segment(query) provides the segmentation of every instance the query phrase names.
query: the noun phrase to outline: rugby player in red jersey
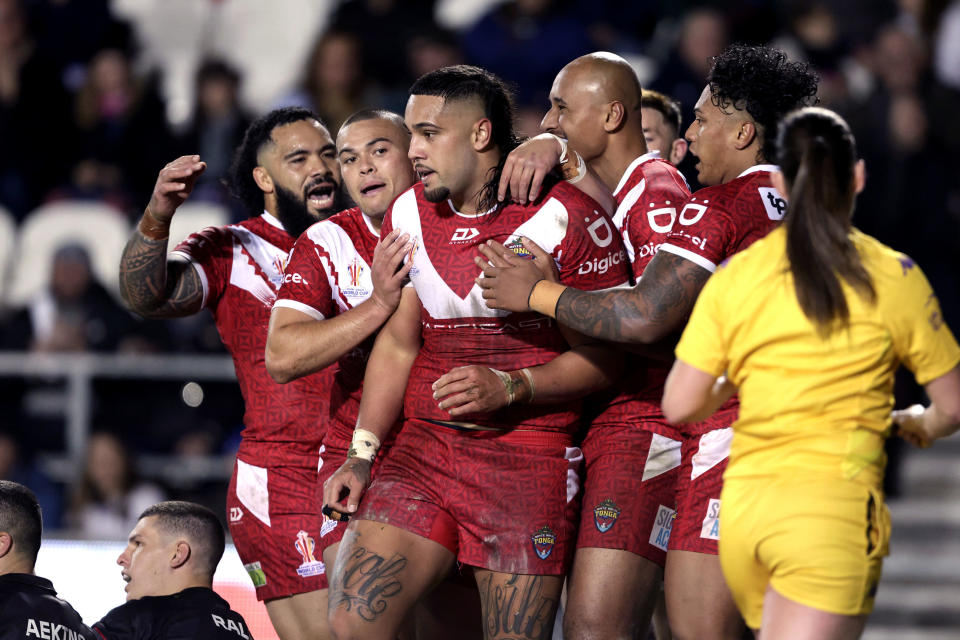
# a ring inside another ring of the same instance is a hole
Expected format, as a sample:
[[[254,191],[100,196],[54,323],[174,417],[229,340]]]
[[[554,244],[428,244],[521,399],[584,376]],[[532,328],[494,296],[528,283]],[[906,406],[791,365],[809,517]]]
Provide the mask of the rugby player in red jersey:
[[[232,192],[250,209],[251,218],[235,225],[212,227],[191,235],[167,255],[169,225],[176,210],[189,196],[205,165],[198,155],[184,156],[168,164],[160,173],[151,199],[124,251],[120,267],[121,292],[130,309],[148,317],[183,317],[209,308],[224,343],[233,358],[245,406],[244,429],[227,497],[229,527],[239,554],[282,640],[327,638],[326,618],[315,614],[326,606],[326,578],[322,562],[313,551],[319,536],[317,470],[328,381],[321,373],[284,386],[273,382],[263,362],[270,310],[282,281],[287,257],[301,231],[339,210],[340,173],[333,139],[315,114],[305,109],[289,108],[272,111],[250,125],[238,150],[228,178]]]
[[[384,220],[382,233],[399,228],[414,238],[409,286],[404,288],[398,309],[379,334],[368,364],[357,425],[347,463],[325,484],[325,503],[342,511],[355,513],[361,492],[364,498],[342,541],[331,582],[330,625],[336,637],[392,638],[412,605],[458,563],[471,567],[480,592],[485,638],[549,638],[563,580],[575,542],[577,449],[570,446],[581,404],[564,396],[566,378],[607,376],[602,363],[606,350],[583,344],[574,334],[562,335],[554,322],[532,313],[508,314],[487,309],[474,282],[476,246],[492,238],[521,250],[519,236],[539,238],[557,262],[561,280],[596,289],[620,286],[627,282],[626,260],[618,234],[599,204],[563,181],[552,185],[543,198],[526,206],[497,204],[498,175],[506,153],[516,145],[512,127],[513,105],[501,80],[481,69],[458,65],[424,75],[413,85],[404,120],[412,133],[410,154],[421,181],[396,199]],[[468,413],[453,421],[434,396],[434,381],[461,363],[482,366],[502,382],[509,406],[492,414]],[[581,348],[569,370],[555,379],[541,378],[535,391],[538,400],[549,399],[553,404],[519,404],[533,393],[526,370],[567,353],[568,340]],[[372,484],[364,494],[376,449],[403,406],[404,425]]]
[[[818,79],[807,65],[790,62],[782,51],[734,44],[714,60],[709,78],[695,109],[696,119],[685,132],[692,153],[698,157],[698,180],[710,186],[694,194],[681,209],[666,239],[633,290],[595,293],[547,281],[551,270],[537,268],[544,260],[521,261],[499,246],[482,247],[484,273],[479,282],[489,307],[516,311],[537,310],[584,334],[616,342],[652,344],[681,329],[703,284],[719,263],[767,233],[782,217],[786,205],[770,182],[770,158],[778,120],[789,111],[814,101]],[[724,582],[716,555],[721,479],[729,449],[730,425],[737,414],[734,400],[705,423],[679,426],[683,436],[676,514],[669,539],[665,578],[668,613],[674,638],[738,638],[743,625]],[[543,255],[531,243],[524,244],[536,256]]]

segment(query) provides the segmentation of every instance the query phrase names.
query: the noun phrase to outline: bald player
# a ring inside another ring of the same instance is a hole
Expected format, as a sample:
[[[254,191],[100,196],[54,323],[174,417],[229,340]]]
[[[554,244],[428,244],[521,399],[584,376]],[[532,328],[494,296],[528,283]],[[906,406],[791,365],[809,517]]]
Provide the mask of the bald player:
[[[667,543],[675,507],[675,491],[680,459],[680,436],[661,414],[660,400],[669,366],[663,360],[636,355],[626,365],[626,374],[616,385],[591,397],[585,410],[590,426],[582,445],[587,471],[575,560],[569,580],[564,623],[564,638],[633,638],[645,632],[662,582]],[[674,166],[647,147],[641,108],[642,90],[634,69],[622,58],[602,51],[577,58],[560,71],[551,88],[549,110],[540,124],[545,133],[514,151],[501,186],[510,181],[513,194],[524,191],[525,176],[539,177],[563,159],[573,164],[582,160],[617,203],[613,219],[623,237],[635,279],[639,279],[664,240],[689,192],[685,181]],[[540,185],[531,185],[530,192],[536,194]]]

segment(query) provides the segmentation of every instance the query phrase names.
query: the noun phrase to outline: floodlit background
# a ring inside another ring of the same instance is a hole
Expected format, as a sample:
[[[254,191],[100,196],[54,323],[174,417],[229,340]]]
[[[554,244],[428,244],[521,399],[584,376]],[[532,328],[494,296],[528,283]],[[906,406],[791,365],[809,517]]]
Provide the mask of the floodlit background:
[[[163,165],[180,154],[200,153],[209,165],[203,180],[175,218],[172,243],[205,226],[239,220],[244,214],[218,183],[249,120],[279,105],[307,105],[317,110],[335,133],[342,119],[361,107],[385,107],[402,113],[409,84],[425,71],[461,61],[485,66],[515,84],[519,129],[535,134],[554,75],[570,59],[593,50],[613,50],[632,61],[644,85],[680,99],[686,127],[712,57],[732,41],[777,45],[821,71],[820,102],[846,115],[870,174],[854,221],[861,229],[917,259],[938,292],[948,324],[960,328],[960,126],[960,0],[848,0],[844,2],[741,0],[694,2],[659,0],[140,0],[0,0],[0,369],[0,476],[28,484],[41,497],[48,535],[38,566],[91,622],[123,599],[115,559],[121,546],[84,540],[124,539],[140,509],[165,497],[199,501],[222,515],[226,486],[242,425],[243,408],[230,361],[207,314],[175,321],[140,321],[118,306],[116,272],[120,253]],[[928,640],[960,637],[960,444],[956,438],[919,453],[891,441],[888,488],[895,524],[892,551],[866,637]],[[234,555],[223,560],[218,584],[241,609],[252,597],[252,587]],[[897,383],[898,406],[924,400],[921,392],[906,375]],[[690,158],[680,168],[696,188]],[[242,609],[252,625],[259,614]]]

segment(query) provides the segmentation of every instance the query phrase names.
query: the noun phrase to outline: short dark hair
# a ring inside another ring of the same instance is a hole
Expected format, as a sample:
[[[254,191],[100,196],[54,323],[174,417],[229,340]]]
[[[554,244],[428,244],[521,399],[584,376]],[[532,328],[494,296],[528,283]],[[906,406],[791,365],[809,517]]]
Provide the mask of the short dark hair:
[[[225,546],[225,534],[222,524],[212,510],[199,504],[183,501],[164,501],[147,508],[140,514],[139,519],[156,516],[158,526],[169,535],[183,535],[191,542],[192,550],[197,556],[200,566],[211,579],[223,554]]]
[[[0,531],[5,531],[11,535],[14,544],[13,548],[23,557],[27,559],[34,565],[41,545],[42,525],[42,515],[41,508],[35,494],[30,489],[23,485],[9,480],[0,480]]]
[[[492,140],[501,153],[499,162],[483,189],[480,205],[482,209],[488,209],[497,204],[497,193],[500,175],[508,154],[520,144],[515,131],[515,104],[513,92],[501,78],[482,68],[470,65],[455,65],[438,69],[425,74],[416,80],[409,90],[409,94],[442,97],[445,102],[471,100],[477,100],[481,105],[485,116],[492,123]]]
[[[362,109],[350,115],[342,124],[340,128],[341,132],[347,126],[358,122],[379,119],[386,120],[392,123],[405,132],[408,132],[403,117],[396,113],[385,109]]]
[[[758,134],[761,139],[760,160],[772,161],[776,154],[775,145],[778,122],[788,113],[801,107],[815,104],[819,76],[808,63],[791,61],[783,51],[767,47],[733,44],[712,60],[712,66],[708,79],[713,104],[725,111],[731,106],[738,110],[746,110],[758,126]]]
[[[662,114],[666,123],[675,130],[675,138],[681,136],[682,116],[679,102],[668,96],[660,92],[650,89],[643,88],[641,96],[641,107],[656,110]]]
[[[235,153],[230,167],[223,181],[229,192],[243,204],[251,215],[259,215],[264,209],[263,194],[253,178],[253,171],[258,165],[257,157],[260,151],[271,139],[272,132],[278,127],[305,120],[313,120],[326,127],[320,117],[313,111],[300,107],[285,107],[270,112],[253,121],[246,130],[242,141]]]

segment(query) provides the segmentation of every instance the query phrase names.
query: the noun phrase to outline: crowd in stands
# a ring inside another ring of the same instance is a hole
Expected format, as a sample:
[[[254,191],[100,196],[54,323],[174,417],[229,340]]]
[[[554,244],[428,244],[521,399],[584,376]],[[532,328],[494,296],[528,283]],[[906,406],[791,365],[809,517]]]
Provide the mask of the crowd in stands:
[[[288,88],[269,99],[269,106],[300,105],[316,110],[334,133],[348,115],[366,106],[403,112],[410,83],[426,71],[462,62],[483,66],[515,85],[522,134],[535,135],[554,75],[571,59],[594,50],[612,50],[633,61],[645,86],[679,99],[685,130],[713,57],[729,43],[772,44],[813,65],[821,75],[820,103],[843,114],[851,125],[870,177],[858,204],[857,227],[917,259],[940,297],[947,323],[960,324],[960,129],[952,122],[960,104],[960,0],[747,1],[691,2],[584,0],[511,0],[493,3],[468,24],[455,27],[439,22],[443,1],[331,0],[324,20],[299,24],[314,41]],[[246,127],[263,109],[242,99],[247,69],[212,52],[194,64],[193,102],[186,119],[171,118],[171,99],[164,91],[164,74],[174,72],[144,55],[143,30],[117,0],[0,0],[0,214],[22,230],[37,210],[56,202],[104,202],[129,226],[140,216],[162,165],[180,154],[199,153],[208,166],[191,199],[220,207],[228,221],[247,217],[219,183]],[[0,476],[27,483],[40,496],[48,526],[82,529],[97,510],[108,510],[117,535],[124,537],[144,507],[162,499],[159,488],[137,484],[130,475],[128,456],[147,451],[229,452],[242,415],[242,402],[232,388],[209,395],[204,411],[169,406],[144,419],[131,437],[131,412],[123,408],[158,390],[118,381],[97,389],[97,426],[131,441],[133,453],[113,434],[90,439],[90,464],[74,495],[46,479],[32,461],[39,450],[63,448],[63,419],[42,415],[51,381],[5,379],[0,435]],[[114,293],[117,284],[96,277],[87,246],[66,242],[48,256],[50,281],[27,300],[0,299],[0,350],[39,353],[223,353],[208,314],[175,321],[143,321],[123,309]],[[0,275],[29,259],[14,253],[0,257]],[[698,187],[690,155],[680,167],[693,189]],[[900,405],[915,401],[920,390],[904,383]],[[237,48],[284,46],[280,43],[236,42]],[[250,20],[270,18],[251,10]],[[112,456],[110,465],[93,460]]]

